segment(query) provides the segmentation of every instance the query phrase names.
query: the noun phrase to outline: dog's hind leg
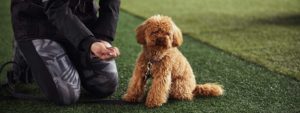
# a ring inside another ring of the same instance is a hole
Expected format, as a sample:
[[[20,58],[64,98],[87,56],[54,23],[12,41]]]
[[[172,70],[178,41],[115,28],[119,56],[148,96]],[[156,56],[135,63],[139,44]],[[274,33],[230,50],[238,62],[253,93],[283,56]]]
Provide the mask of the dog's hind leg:
[[[195,80],[194,80],[187,78],[188,79],[182,78],[176,78],[172,80],[171,88],[170,93],[170,98],[181,100],[192,100],[194,95],[192,93],[195,88]]]

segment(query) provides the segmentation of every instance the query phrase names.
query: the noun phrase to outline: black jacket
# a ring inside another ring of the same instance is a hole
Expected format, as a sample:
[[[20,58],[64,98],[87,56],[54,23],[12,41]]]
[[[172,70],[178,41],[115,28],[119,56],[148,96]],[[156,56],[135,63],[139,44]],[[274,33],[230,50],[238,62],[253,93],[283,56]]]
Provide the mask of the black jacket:
[[[99,4],[100,8],[96,9],[95,5],[93,0],[12,0],[11,9],[12,20],[15,37],[18,43],[24,40],[28,40],[40,38],[46,38],[56,40],[66,40],[70,42],[74,47],[78,49],[82,49],[88,51],[91,44],[96,41],[100,38],[107,37],[101,40],[113,41],[116,30],[119,12],[120,0],[100,0]],[[97,12],[99,12],[99,16],[97,16]]]

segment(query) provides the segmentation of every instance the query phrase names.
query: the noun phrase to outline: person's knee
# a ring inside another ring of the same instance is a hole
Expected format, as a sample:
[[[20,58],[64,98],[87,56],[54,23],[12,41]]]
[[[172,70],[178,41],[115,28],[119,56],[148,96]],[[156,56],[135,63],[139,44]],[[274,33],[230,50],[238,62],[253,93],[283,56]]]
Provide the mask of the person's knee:
[[[104,96],[108,96],[114,93],[116,90],[118,86],[118,73],[116,72],[112,73],[109,74],[109,79],[105,85],[103,86],[97,86],[99,87],[95,90],[99,90],[102,94]]]
[[[96,78],[90,81],[86,84],[85,89],[92,93],[94,95],[101,98],[109,96],[113,94],[116,90],[118,86],[118,73],[116,72],[108,72],[110,73],[106,73],[106,75],[100,75]]]

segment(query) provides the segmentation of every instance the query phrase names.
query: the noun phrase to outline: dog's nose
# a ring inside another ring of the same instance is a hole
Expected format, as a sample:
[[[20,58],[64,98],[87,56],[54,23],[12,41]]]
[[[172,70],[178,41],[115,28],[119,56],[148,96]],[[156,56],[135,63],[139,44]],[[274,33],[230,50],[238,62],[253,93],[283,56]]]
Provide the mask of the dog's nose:
[[[165,42],[164,41],[163,37],[159,37],[158,39],[157,37],[156,44],[157,45],[161,45]]]

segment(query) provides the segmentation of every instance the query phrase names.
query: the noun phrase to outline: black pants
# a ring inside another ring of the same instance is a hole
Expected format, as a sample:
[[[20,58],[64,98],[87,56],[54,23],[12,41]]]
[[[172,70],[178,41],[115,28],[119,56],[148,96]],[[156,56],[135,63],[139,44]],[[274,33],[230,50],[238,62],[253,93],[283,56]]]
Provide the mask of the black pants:
[[[53,101],[58,104],[62,105],[66,105],[74,103],[79,99],[80,93],[81,85],[88,91],[99,97],[105,97],[111,95],[116,89],[118,85],[118,75],[116,65],[114,60],[110,61],[103,61],[96,59],[89,59],[88,64],[82,64],[81,62],[82,58],[80,53],[73,48],[54,41],[47,39],[36,39],[34,40],[29,40],[18,42],[17,46],[18,44],[21,53],[24,57],[31,69],[32,74],[43,93],[47,96],[49,100]]]

